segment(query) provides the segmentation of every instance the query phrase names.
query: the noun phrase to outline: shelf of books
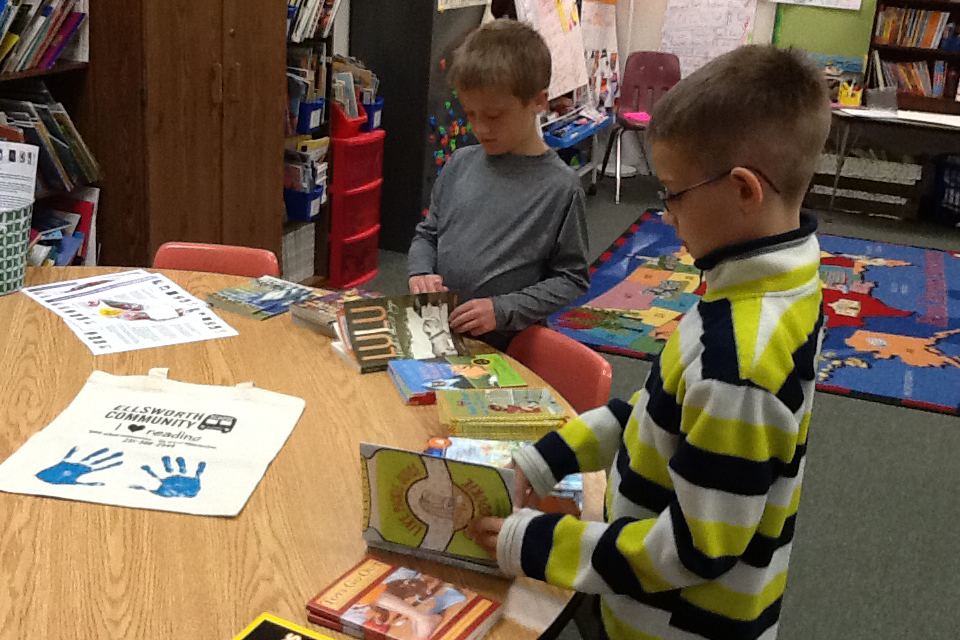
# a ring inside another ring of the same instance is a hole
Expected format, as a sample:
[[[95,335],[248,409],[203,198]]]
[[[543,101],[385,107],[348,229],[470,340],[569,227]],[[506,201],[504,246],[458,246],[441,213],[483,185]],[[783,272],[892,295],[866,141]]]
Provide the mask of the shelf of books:
[[[895,0],[877,6],[870,52],[870,68],[867,81],[871,87],[883,89],[896,88],[899,107],[904,109],[950,113],[960,113],[957,88],[960,75],[960,3],[935,0]]]
[[[65,266],[76,263],[96,265],[96,214],[100,189],[94,185],[101,179],[101,169],[60,99],[69,101],[71,95],[62,95],[58,75],[88,68],[89,50],[88,0],[46,0],[40,3],[21,0],[0,0],[0,139],[34,146],[38,149],[37,178],[27,258],[28,266]]]

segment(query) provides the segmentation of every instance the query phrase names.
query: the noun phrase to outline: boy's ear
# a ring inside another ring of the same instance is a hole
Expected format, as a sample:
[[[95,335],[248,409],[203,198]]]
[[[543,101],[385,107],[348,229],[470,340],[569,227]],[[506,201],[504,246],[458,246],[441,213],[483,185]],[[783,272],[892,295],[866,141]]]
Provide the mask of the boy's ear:
[[[743,167],[736,167],[730,172],[733,179],[743,213],[751,214],[759,211],[764,200],[763,186],[758,176],[752,171]]]
[[[535,104],[538,109],[538,113],[541,113],[547,111],[549,107],[549,102],[547,96],[548,95],[547,90],[542,90],[535,95],[531,100],[532,103]]]

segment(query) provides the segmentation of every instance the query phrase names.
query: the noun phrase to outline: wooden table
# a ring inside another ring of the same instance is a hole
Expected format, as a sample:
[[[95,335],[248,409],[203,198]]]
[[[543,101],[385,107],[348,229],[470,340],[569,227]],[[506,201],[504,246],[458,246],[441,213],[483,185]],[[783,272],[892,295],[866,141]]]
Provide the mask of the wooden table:
[[[387,374],[358,375],[333,354],[325,337],[292,325],[287,315],[260,322],[225,312],[222,316],[241,334],[237,337],[94,357],[57,316],[19,293],[0,298],[0,396],[3,400],[0,457],[4,460],[66,407],[94,369],[114,374],[145,374],[151,367],[168,367],[171,379],[224,386],[250,380],[260,387],[306,399],[306,411],[238,518],[204,517],[0,493],[0,639],[58,638],[110,640],[231,639],[263,610],[305,624],[305,601],[363,557],[358,442],[367,441],[419,450],[430,436],[441,433],[435,407],[404,407]],[[394,556],[399,561],[502,600],[510,583],[504,579]],[[246,280],[231,276],[171,271],[163,273],[198,297]],[[119,270],[100,268],[29,268],[27,284],[38,284]],[[506,619],[494,629],[489,638],[532,638],[536,634]],[[537,376],[517,364],[530,383],[543,383]],[[554,589],[553,596],[565,602],[571,594]]]

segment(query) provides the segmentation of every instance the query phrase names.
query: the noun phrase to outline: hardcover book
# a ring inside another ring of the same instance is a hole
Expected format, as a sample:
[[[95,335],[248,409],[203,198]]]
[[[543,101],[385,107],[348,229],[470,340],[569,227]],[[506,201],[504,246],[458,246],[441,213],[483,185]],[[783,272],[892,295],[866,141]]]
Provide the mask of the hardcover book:
[[[413,569],[391,564],[367,557],[307,603],[308,618],[311,622],[354,637],[370,640],[480,640],[501,617],[501,606],[498,602]]]
[[[449,314],[457,305],[456,293],[438,293],[404,295],[346,301],[343,306],[343,323],[345,338],[360,365],[362,373],[386,370],[388,361],[399,358],[422,359],[469,354],[461,337],[452,331],[449,324]]]
[[[537,440],[548,432],[561,426],[569,417],[554,395],[547,389],[479,389],[475,390],[437,391],[437,402],[440,422],[448,427],[451,435],[478,438],[514,440]]]
[[[422,360],[397,359],[388,362],[388,370],[398,390],[406,403],[420,405],[436,403],[436,391],[441,390],[472,389],[482,389],[521,386],[526,384],[525,379],[501,356],[495,353],[472,356],[451,356]]]
[[[364,504],[364,538],[369,545],[489,573],[499,573],[496,562],[473,539],[470,524],[473,519],[487,516],[506,517],[512,513],[513,470],[440,458],[423,453],[364,443],[360,446]]]
[[[256,319],[263,320],[287,311],[291,304],[314,295],[314,290],[308,287],[270,276],[265,275],[242,284],[207,295],[206,302],[214,307]]]

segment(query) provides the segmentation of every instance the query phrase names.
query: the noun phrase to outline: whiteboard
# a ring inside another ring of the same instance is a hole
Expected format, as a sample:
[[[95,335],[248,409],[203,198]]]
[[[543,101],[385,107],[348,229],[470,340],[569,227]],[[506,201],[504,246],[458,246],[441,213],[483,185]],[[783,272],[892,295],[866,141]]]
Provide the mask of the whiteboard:
[[[832,8],[836,9],[857,10],[861,9],[862,0],[771,0],[777,3]]]
[[[712,59],[751,41],[756,12],[757,0],[669,0],[665,13],[660,51],[676,54],[680,58],[681,73],[685,77]]]
[[[587,85],[587,75],[584,44],[579,15],[575,0],[515,0],[518,19],[530,24],[539,32],[546,42],[551,53],[552,65],[551,80],[548,90],[548,100]]]

